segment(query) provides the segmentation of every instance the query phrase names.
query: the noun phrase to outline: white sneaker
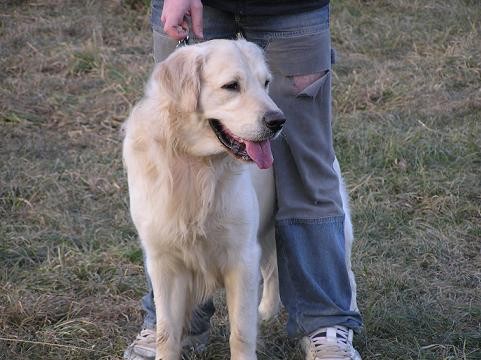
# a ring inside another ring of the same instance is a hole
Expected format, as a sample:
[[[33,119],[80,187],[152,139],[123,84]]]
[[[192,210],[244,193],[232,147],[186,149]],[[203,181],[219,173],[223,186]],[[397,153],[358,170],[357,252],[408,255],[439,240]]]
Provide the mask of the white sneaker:
[[[306,360],[336,360],[340,359],[349,360],[361,360],[361,356],[354,348],[352,344],[353,336],[353,331],[343,326],[336,326],[334,327],[321,328],[312,333],[301,340],[301,344],[306,354]]]
[[[124,353],[124,360],[154,360],[156,352],[156,331],[153,329],[143,329],[137,336],[135,340],[127,348]]]
[[[153,329],[143,329],[137,336],[135,340],[127,348],[124,353],[124,360],[154,360],[156,352],[156,331]],[[203,333],[195,335],[186,336],[182,341],[182,345],[183,351],[193,351],[199,353],[205,350],[209,337],[209,329]]]

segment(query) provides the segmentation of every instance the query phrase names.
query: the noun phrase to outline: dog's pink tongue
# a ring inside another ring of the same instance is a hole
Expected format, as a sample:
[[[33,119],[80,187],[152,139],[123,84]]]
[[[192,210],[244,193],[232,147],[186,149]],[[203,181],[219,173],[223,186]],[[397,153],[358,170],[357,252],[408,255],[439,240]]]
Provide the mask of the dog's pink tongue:
[[[266,169],[272,166],[273,162],[273,158],[269,140],[258,142],[245,141],[246,149],[247,153],[260,169]]]

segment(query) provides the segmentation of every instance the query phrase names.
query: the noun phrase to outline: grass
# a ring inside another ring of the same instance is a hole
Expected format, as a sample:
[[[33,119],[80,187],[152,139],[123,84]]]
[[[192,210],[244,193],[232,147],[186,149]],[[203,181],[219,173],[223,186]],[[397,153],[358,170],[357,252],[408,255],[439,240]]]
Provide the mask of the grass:
[[[139,301],[145,289],[141,251],[128,212],[126,183],[121,161],[119,128],[133,103],[141,96],[143,85],[153,62],[146,1],[39,1],[4,1],[0,6],[0,243],[0,359],[121,359],[123,350],[137,334],[142,318]],[[356,238],[353,259],[359,290],[359,304],[366,326],[354,342],[365,359],[481,359],[481,148],[481,9],[476,1],[333,0],[332,37],[340,59],[335,67],[335,145],[351,194]],[[285,314],[262,327],[259,359],[302,359],[298,346],[284,334]],[[228,355],[226,314],[222,294],[218,295],[212,340],[204,355],[192,355],[192,359],[225,359]]]

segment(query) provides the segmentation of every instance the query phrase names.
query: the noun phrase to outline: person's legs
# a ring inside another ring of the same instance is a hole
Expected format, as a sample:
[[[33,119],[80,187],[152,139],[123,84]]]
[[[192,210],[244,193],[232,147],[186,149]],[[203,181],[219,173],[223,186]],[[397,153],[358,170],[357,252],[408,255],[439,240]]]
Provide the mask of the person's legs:
[[[350,241],[346,241],[344,230],[345,215],[340,190],[340,178],[334,168],[335,155],[332,143],[331,116],[331,50],[329,26],[329,8],[324,8],[313,12],[281,16],[238,18],[246,40],[254,41],[265,47],[268,61],[274,76],[269,93],[287,117],[283,133],[272,145],[277,193],[276,236],[277,244],[281,299],[289,314],[288,333],[292,336],[300,335],[305,336],[320,328],[342,325],[357,331],[362,325],[355,298],[355,285],[350,266]]]

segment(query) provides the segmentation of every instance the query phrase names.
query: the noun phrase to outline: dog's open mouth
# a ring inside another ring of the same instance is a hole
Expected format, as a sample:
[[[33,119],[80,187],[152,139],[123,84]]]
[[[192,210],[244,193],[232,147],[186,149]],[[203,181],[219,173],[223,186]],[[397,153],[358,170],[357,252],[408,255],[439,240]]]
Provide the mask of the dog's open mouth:
[[[272,166],[273,160],[270,144],[269,140],[253,141],[240,138],[231,133],[219,120],[213,119],[209,119],[209,123],[220,142],[236,157],[245,161],[254,161],[260,169],[266,169]]]

